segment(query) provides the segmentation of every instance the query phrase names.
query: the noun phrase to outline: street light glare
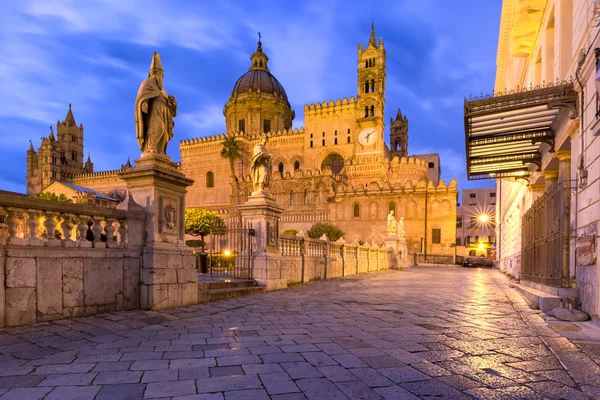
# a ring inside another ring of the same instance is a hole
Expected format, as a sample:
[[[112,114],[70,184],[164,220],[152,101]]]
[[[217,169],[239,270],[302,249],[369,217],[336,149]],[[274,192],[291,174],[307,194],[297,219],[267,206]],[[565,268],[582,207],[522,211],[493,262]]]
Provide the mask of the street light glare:
[[[479,217],[480,222],[484,223],[488,221],[489,220],[489,216],[486,214],[481,214]]]

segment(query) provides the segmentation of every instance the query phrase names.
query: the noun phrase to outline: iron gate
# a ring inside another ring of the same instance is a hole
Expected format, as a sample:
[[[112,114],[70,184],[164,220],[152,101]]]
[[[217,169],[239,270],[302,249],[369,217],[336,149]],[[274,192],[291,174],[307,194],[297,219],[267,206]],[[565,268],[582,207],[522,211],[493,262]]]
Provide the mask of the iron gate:
[[[213,228],[210,232],[209,237],[209,242],[208,269],[210,275],[244,279],[248,279],[252,278],[252,257],[253,248],[256,248],[254,230],[251,223],[244,224],[240,222],[229,222],[229,226]]]
[[[522,220],[521,267],[521,276],[523,280],[529,281],[554,287],[571,287],[571,280],[569,274],[568,254],[569,238],[568,224],[569,220],[569,187],[565,188],[564,182],[560,181],[536,200],[525,214]]]

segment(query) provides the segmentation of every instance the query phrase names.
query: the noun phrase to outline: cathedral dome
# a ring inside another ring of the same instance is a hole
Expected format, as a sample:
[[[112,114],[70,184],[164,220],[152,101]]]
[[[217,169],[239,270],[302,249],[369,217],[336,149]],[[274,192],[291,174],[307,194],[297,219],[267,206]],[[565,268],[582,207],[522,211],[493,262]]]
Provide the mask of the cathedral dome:
[[[282,85],[266,68],[255,68],[253,67],[238,79],[234,86],[231,94],[232,96],[250,91],[255,91],[259,90],[263,93],[266,93],[281,97],[289,104],[287,95]]]

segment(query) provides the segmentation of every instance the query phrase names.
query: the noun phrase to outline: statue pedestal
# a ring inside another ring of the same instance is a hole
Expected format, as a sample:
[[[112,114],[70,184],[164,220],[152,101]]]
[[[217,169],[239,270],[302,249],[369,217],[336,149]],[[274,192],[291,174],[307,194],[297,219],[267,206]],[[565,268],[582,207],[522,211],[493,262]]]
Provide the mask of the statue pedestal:
[[[397,244],[398,258],[399,259],[398,266],[400,268],[406,268],[410,266],[411,266],[409,257],[408,256],[408,252],[407,243],[405,238],[404,238],[397,240]]]
[[[268,192],[262,192],[260,193],[253,193],[245,204],[239,206],[239,210],[241,215],[244,226],[254,229],[255,241],[254,251],[252,255],[252,275],[255,280],[266,287],[269,290],[275,290],[287,287],[287,277],[282,276],[282,264],[281,257],[279,253],[279,242],[278,238],[279,230],[279,219],[284,210],[282,207],[278,206]]]
[[[195,266],[195,258],[190,248],[186,247],[184,240],[185,228],[184,223],[186,187],[191,185],[193,181],[180,172],[168,156],[154,153],[144,153],[140,159],[136,160],[136,167],[118,174],[126,182],[129,195],[133,201],[142,207],[146,215],[143,245],[143,252],[140,288],[140,308],[157,310],[198,303],[197,284],[197,272]]]

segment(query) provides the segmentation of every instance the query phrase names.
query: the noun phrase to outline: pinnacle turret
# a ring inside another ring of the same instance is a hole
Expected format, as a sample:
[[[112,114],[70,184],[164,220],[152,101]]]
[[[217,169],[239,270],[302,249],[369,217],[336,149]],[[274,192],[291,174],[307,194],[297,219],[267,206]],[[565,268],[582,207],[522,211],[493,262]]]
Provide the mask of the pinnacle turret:
[[[376,48],[378,47],[377,45],[376,34],[375,36],[374,21],[371,26],[371,32],[369,41],[369,45],[370,45]]]
[[[76,123],[72,112],[71,105],[70,103],[69,105],[69,109],[64,122],[67,126],[76,126]]]

